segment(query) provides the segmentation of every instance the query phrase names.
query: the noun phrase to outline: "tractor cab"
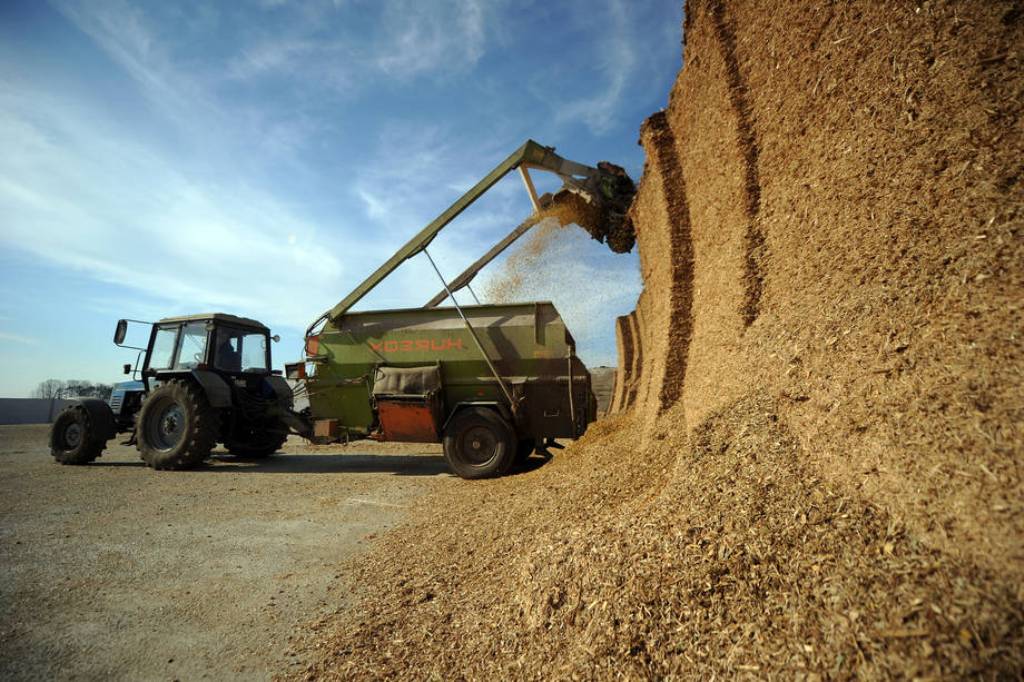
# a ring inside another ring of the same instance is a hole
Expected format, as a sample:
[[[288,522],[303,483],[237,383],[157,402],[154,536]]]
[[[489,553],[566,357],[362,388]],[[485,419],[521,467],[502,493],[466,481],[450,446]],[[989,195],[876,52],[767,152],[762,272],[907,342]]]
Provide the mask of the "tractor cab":
[[[271,372],[270,340],[278,340],[277,336],[271,337],[268,328],[258,321],[222,313],[211,313],[166,318],[153,324],[141,369],[141,377],[149,389],[150,382],[157,383],[171,376],[198,371],[209,371],[256,385]]]

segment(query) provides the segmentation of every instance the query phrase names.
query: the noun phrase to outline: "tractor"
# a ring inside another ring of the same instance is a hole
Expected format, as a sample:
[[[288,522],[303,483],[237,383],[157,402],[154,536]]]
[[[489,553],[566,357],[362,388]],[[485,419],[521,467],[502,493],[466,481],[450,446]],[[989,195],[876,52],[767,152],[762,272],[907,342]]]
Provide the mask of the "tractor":
[[[287,381],[271,365],[270,342],[279,339],[271,336],[267,327],[255,320],[219,313],[165,318],[151,325],[148,343],[144,348],[124,344],[129,322],[141,323],[135,320],[119,320],[113,340],[119,346],[139,350],[135,365],[124,365],[125,374],[133,374],[133,380],[116,384],[108,402],[97,399],[80,399],[59,414],[51,430],[51,453],[62,464],[85,464],[99,457],[109,440],[121,433],[132,434],[126,444],[135,444],[144,462],[153,469],[181,469],[194,467],[206,459],[214,446],[221,442],[231,454],[246,458],[263,458],[279,450],[289,433],[289,423],[299,419],[292,411],[293,393]]]

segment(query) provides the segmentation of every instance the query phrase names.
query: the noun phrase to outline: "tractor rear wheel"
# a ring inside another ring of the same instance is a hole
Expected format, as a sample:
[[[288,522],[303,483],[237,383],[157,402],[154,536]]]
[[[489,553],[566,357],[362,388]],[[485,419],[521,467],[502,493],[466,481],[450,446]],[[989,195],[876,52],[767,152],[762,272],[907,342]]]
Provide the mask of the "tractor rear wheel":
[[[50,438],[51,453],[57,462],[68,465],[82,465],[93,461],[100,456],[106,445],[106,438],[97,432],[97,426],[93,424],[88,412],[82,405],[71,405],[63,410],[55,420],[51,429]]]
[[[501,476],[507,472],[515,461],[517,452],[517,443],[513,429],[497,412],[490,408],[466,408],[455,415],[445,430],[443,441],[444,457],[455,474],[466,479],[477,479]]]
[[[145,400],[139,414],[137,426],[137,447],[142,458],[148,466],[160,470],[171,470],[191,468],[200,464],[207,458],[217,439],[217,416],[198,387],[186,381],[172,380],[153,390]]]

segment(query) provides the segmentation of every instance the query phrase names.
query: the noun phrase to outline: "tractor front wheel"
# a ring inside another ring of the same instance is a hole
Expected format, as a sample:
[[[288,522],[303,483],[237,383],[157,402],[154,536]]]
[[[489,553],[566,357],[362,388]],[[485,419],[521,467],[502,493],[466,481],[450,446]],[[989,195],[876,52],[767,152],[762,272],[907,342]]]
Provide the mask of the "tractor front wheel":
[[[137,447],[144,462],[150,467],[160,470],[175,470],[195,467],[207,458],[217,439],[217,416],[198,387],[186,381],[172,380],[153,390],[143,403],[137,422]]]
[[[63,410],[55,420],[51,429],[50,438],[51,453],[57,462],[68,465],[82,465],[93,461],[100,456],[107,442],[105,435],[98,433],[97,425],[93,424],[87,409],[81,405],[71,405]]]
[[[477,479],[501,476],[509,470],[517,457],[517,441],[512,427],[495,410],[475,407],[465,409],[456,414],[445,430],[443,441],[444,456],[451,469],[459,476],[466,479]]]

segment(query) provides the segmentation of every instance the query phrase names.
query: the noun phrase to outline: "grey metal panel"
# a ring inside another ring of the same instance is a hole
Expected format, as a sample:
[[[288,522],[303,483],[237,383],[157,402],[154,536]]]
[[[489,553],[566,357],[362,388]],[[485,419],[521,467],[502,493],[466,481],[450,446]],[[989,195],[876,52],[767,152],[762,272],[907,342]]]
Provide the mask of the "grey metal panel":
[[[5,425],[28,424],[43,424],[50,423],[65,407],[74,401],[58,399],[10,398],[0,398],[0,424]]]
[[[192,370],[191,374],[204,390],[211,407],[230,407],[232,403],[230,386],[216,373],[204,370]]]
[[[442,380],[439,366],[434,365],[415,367],[392,367],[384,366],[377,368],[372,392],[374,396],[396,395],[409,396],[423,396],[434,393],[440,389]]]

